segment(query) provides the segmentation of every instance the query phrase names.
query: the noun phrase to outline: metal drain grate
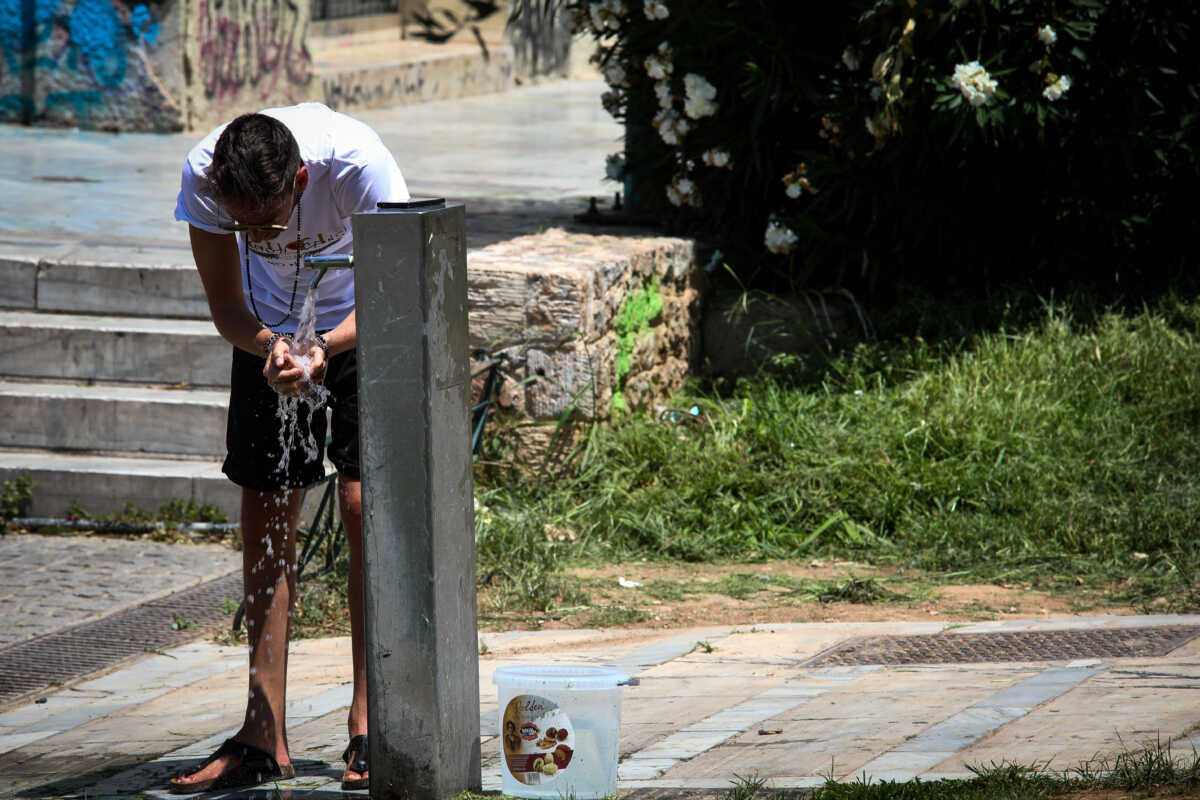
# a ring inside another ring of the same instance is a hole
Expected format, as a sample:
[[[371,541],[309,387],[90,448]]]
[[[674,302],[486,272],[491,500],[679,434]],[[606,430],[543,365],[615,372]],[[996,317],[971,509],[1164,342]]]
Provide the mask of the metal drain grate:
[[[0,650],[0,705],[4,705],[45,687],[68,682],[116,665],[146,652],[179,645],[228,623],[229,615],[222,610],[222,599],[238,600],[242,592],[242,577],[239,571],[96,621],[15,644]],[[189,621],[189,626],[181,630],[172,630],[177,618]]]
[[[1200,626],[1166,626],[961,634],[951,633],[904,636],[875,636],[851,641],[826,652],[807,662],[808,666],[932,664],[1018,662],[1163,656],[1200,634]]]

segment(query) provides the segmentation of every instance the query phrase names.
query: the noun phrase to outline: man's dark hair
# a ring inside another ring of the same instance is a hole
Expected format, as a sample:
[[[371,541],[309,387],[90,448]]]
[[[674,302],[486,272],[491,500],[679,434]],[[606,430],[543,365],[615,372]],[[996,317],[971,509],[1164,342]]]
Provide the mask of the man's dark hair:
[[[263,114],[247,114],[238,117],[228,124],[218,139],[207,175],[208,180],[216,196],[223,201],[236,200],[260,211],[268,211],[286,191],[290,191],[297,172],[302,164],[297,143],[287,127],[274,118]]]

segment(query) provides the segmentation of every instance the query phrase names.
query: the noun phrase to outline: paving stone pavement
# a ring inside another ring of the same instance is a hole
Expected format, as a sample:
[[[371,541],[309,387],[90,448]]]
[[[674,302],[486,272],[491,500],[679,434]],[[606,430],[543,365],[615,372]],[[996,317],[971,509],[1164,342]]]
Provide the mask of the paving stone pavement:
[[[1200,616],[1043,618],[952,626],[943,623],[777,624],[740,628],[643,631],[562,631],[481,633],[480,671],[482,782],[486,791],[501,787],[497,689],[491,680],[497,666],[520,664],[604,664],[622,667],[641,682],[623,690],[618,793],[628,796],[718,796],[740,776],[759,776],[778,789],[804,790],[822,784],[829,774],[840,780],[969,777],[971,766],[1006,761],[1068,770],[1093,759],[1160,740],[1187,754],[1200,740],[1193,732],[1200,719],[1193,697],[1200,680],[1200,637],[1162,657],[904,666],[809,666],[816,656],[842,642],[868,635],[1120,629],[1151,625],[1200,625]],[[0,713],[0,797],[167,797],[165,782],[212,751],[238,727],[246,683],[245,650],[201,641],[144,658],[135,664]],[[298,800],[340,797],[340,760],[349,695],[349,641],[335,638],[294,642],[289,653],[289,739],[297,777],[256,791],[216,794],[209,797],[287,797]]]
[[[507,212],[536,212],[536,203],[573,199],[575,213],[584,212],[588,195],[610,198],[619,185],[604,179],[604,155],[621,150],[622,127],[605,112],[598,99],[606,87],[602,81],[567,81],[491,95],[354,113],[376,130],[397,159],[413,194],[467,201],[474,215],[478,206],[502,204]],[[138,242],[152,260],[163,260],[162,248],[187,250],[187,226],[172,219],[185,154],[204,133],[154,134],[118,134],[0,125],[0,230],[8,239],[1,250],[35,256],[66,243],[87,247]],[[81,199],[80,180],[87,188]]]
[[[57,630],[96,619],[228,573],[241,567],[241,555],[225,546],[210,544],[173,545],[164,543],[93,536],[48,536],[32,534],[0,534],[0,648]]]

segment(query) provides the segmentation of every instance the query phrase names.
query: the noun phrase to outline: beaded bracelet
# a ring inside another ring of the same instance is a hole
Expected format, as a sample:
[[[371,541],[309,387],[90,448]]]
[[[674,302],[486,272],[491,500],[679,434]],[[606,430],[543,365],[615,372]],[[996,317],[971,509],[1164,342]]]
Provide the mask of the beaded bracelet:
[[[270,357],[273,352],[274,345],[281,339],[292,341],[291,335],[285,333],[273,332],[267,343],[264,346],[265,356]]]

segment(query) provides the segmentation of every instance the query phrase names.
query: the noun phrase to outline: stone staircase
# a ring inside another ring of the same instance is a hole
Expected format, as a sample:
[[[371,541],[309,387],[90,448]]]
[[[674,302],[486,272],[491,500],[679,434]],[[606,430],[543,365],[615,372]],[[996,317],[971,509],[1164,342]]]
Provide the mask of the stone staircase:
[[[382,108],[503,91],[513,88],[517,80],[512,48],[505,41],[501,15],[480,31],[486,51],[467,31],[440,45],[413,38],[401,38],[401,31],[394,14],[377,17],[314,23],[308,43],[313,58],[312,67],[317,99],[335,109],[352,115],[368,108]]]
[[[0,258],[0,277],[10,289],[0,312],[0,482],[27,473],[35,482],[31,515],[58,517],[74,503],[95,514],[122,509],[127,502],[154,512],[170,498],[215,504],[233,520],[237,517],[238,490],[220,473],[227,402],[229,348],[210,323],[202,287],[185,246],[151,248],[138,259],[135,247],[92,245],[87,253],[53,251],[52,243],[22,242],[23,250],[50,245],[48,257]]]
[[[129,242],[63,241],[49,237],[0,235],[0,483],[27,474],[35,480],[31,516],[59,517],[75,502],[93,514],[121,510],[128,503],[153,512],[173,498],[214,504],[236,522],[240,491],[222,475],[230,350],[211,324],[202,286],[186,243],[166,241]],[[659,403],[684,380],[698,356],[701,276],[692,241],[607,228],[600,232],[573,224],[574,204],[468,201],[469,346],[491,352],[502,348],[521,352],[527,363],[509,387],[508,428],[533,448],[544,447],[569,407],[603,419],[613,413],[613,397],[624,396],[630,409]],[[660,297],[661,314],[634,333],[617,334],[627,298],[649,291]],[[618,355],[633,366],[618,375]]]

